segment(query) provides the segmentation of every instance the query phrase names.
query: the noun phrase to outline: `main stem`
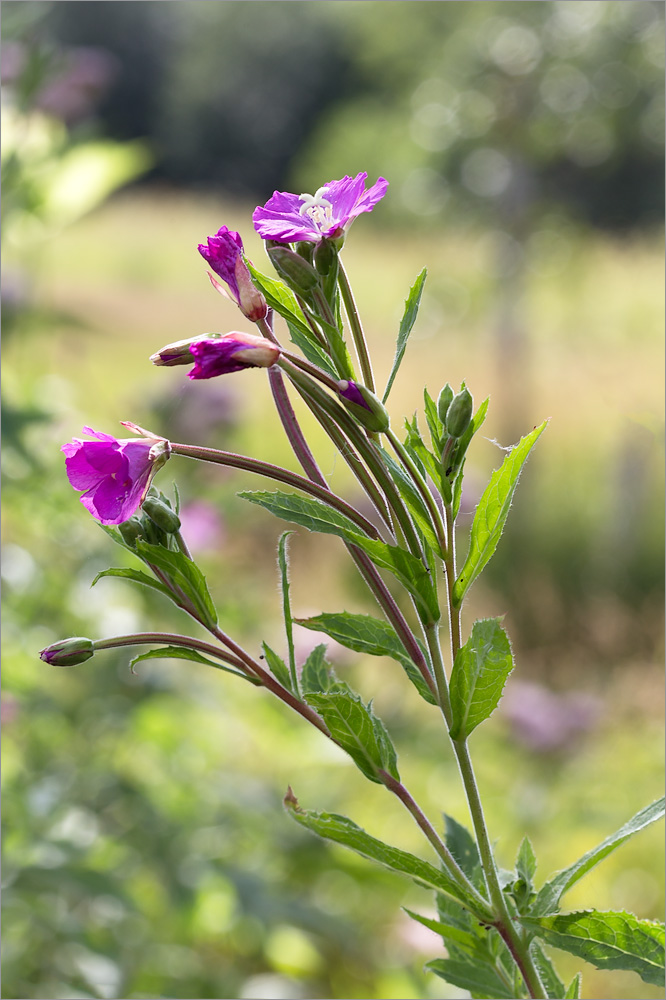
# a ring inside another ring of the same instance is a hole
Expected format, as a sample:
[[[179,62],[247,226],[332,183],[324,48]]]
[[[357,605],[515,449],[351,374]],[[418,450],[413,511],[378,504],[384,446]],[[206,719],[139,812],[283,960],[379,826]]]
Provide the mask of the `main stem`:
[[[525,942],[512,920],[500,882],[480,796],[466,738],[452,741],[467,799],[488,891],[495,913],[494,925],[507,946],[522,975],[531,998],[535,1000],[547,1000],[548,995],[544,988],[529,950],[529,944]],[[452,664],[461,646],[460,607],[453,601],[453,591],[456,575],[455,540],[455,528],[452,505],[446,504],[447,550],[445,561],[450,630],[451,658]],[[450,702],[447,720],[450,727]],[[438,686],[439,677],[435,667]]]

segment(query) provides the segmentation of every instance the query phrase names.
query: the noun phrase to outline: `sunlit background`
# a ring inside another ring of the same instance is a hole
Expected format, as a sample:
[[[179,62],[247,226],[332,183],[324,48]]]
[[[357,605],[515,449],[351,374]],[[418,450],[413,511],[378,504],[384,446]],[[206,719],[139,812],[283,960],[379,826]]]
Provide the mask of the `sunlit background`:
[[[267,695],[193,664],[156,660],[130,673],[128,652],[100,654],[84,665],[64,670],[44,665],[36,652],[58,637],[191,627],[158,597],[120,580],[91,581],[102,568],[130,564],[91,519],[66,481],[60,447],[86,424],[113,434],[129,419],[178,440],[240,450],[294,467],[260,370],[191,384],[180,369],[154,369],[146,359],[164,343],[205,332],[246,328],[236,310],[212,291],[195,245],[224,224],[240,231],[257,266],[270,270],[250,215],[274,190],[313,191],[326,181],[362,170],[391,182],[385,201],[355,223],[344,252],[381,382],[388,376],[404,297],[423,265],[430,270],[423,305],[391,402],[394,427],[420,407],[424,381],[432,395],[465,378],[477,401],[491,395],[490,416],[469,460],[460,545],[485,479],[511,443],[547,416],[552,420],[523,476],[502,546],[466,606],[466,620],[504,614],[518,664],[499,711],[471,740],[500,862],[509,868],[525,831],[535,845],[541,878],[573,861],[659,794],[662,783],[663,373],[663,4],[646,0],[503,2],[4,2],[3,7],[3,325],[4,843],[3,998],[452,998],[466,995],[422,971],[442,942],[401,912],[401,905],[431,914],[428,894],[295,827],[280,806],[289,783],[305,808],[347,813],[377,837],[422,852],[418,830],[379,787],[371,789],[350,763]],[[226,629],[257,653],[262,639],[283,651],[274,549],[283,525],[235,496],[266,481],[173,459],[159,478],[161,489],[181,488],[186,534],[206,574]],[[437,823],[442,810],[469,823],[454,764],[436,714],[418,702],[400,669],[332,648],[338,673],[369,698],[395,735],[406,781]],[[619,850],[569,895],[567,906],[632,909],[644,918],[663,914],[662,832],[648,831]],[[295,613],[374,610],[337,540],[300,532],[290,541]],[[583,997],[656,998],[660,993],[630,974],[603,974],[585,967]],[[304,414],[304,423],[335,488],[356,495],[341,463]],[[559,954],[561,972],[571,978],[581,963]],[[304,659],[315,638],[303,630],[297,654]]]

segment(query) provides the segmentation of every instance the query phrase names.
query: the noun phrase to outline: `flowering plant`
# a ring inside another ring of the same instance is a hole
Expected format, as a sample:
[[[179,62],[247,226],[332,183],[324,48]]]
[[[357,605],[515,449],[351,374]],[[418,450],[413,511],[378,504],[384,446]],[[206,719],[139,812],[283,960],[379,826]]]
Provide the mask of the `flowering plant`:
[[[252,216],[279,277],[265,276],[246,259],[240,235],[223,227],[198,248],[215,273],[213,287],[230,297],[258,331],[200,335],[159,349],[150,360],[161,366],[195,364],[188,377],[204,379],[264,366],[277,413],[303,474],[233,452],[170,441],[127,422],[137,438],[120,440],[85,428],[95,440],[65,444],[66,471],[83,504],[118,544],[133,553],[146,569],[107,570],[100,575],[119,575],[157,590],[207,630],[212,641],[172,633],[142,632],[93,640],[81,636],[58,641],[40,652],[46,664],[68,666],[86,662],[105,648],[143,645],[157,647],[134,658],[179,656],[208,664],[264,688],[349,755],[362,774],[394,795],[415,821],[428,844],[430,860],[381,841],[346,817],[304,809],[290,787],[283,801],[290,818],[321,837],[343,845],[435,893],[438,918],[409,914],[441,937],[446,954],[427,963],[432,973],[478,998],[575,998],[581,995],[580,973],[565,985],[554,967],[549,948],[562,949],[601,968],[634,970],[648,983],[661,983],[664,969],[664,927],[622,911],[561,911],[562,896],[611,851],[663,815],[663,800],[650,804],[600,844],[536,887],[536,858],[527,836],[519,848],[513,872],[498,869],[470,754],[469,737],[495,711],[514,663],[510,642],[499,617],[476,621],[467,637],[462,634],[461,609],[468,592],[496,551],[524,463],[547,425],[543,421],[511,448],[478,500],[464,560],[458,566],[455,527],[460,510],[466,454],[486,418],[488,399],[477,407],[465,383],[456,391],[446,382],[436,400],[424,392],[425,433],[416,418],[406,421],[404,437],[394,431],[386,405],[416,319],[426,276],[425,268],[418,276],[405,302],[392,369],[382,394],[378,393],[360,316],[340,254],[352,220],[378,203],[388,188],[382,177],[366,191],[366,174],[325,183],[313,196],[277,192]],[[249,651],[224,630],[205,580],[183,536],[178,507],[151,484],[157,469],[172,455],[261,474],[281,486],[276,491],[243,492],[241,496],[293,525],[339,537],[376,601],[382,616],[326,612],[303,619],[293,616],[287,567],[287,531],[278,540],[278,560],[287,643],[286,659],[266,644]],[[413,692],[442,716],[469,805],[473,833],[449,816],[441,833],[401,779],[397,750],[386,726],[367,703],[328,665],[325,645],[318,645],[301,665],[296,662],[293,623],[326,635],[357,653],[390,657],[404,672]],[[308,443],[292,406],[291,391],[299,395],[349,466],[371,504],[367,514],[332,491]],[[294,350],[283,345],[273,322],[277,314],[284,322]],[[439,639],[445,620],[447,652]]]

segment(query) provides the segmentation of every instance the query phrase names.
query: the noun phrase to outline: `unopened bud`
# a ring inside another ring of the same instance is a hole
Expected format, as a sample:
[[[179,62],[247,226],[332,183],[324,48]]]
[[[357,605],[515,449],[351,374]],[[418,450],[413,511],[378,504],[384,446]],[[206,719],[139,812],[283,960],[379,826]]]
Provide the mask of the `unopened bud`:
[[[147,516],[160,528],[167,533],[174,533],[180,530],[181,524],[180,519],[174,510],[165,503],[156,497],[151,496],[147,496],[142,505],[142,509]]]
[[[314,254],[314,262],[317,272],[322,275],[327,275],[331,271],[335,264],[337,257],[337,251],[334,243],[326,239],[322,239],[317,245]]]
[[[91,658],[94,653],[94,645],[91,639],[83,637],[72,637],[52,644],[41,651],[39,655],[42,660],[52,665],[65,666],[80,664]]]
[[[119,524],[118,529],[128,547],[134,549],[138,539],[144,537],[144,532],[141,521],[138,517],[134,516],[129,519]]]
[[[365,428],[374,432],[384,432],[388,430],[390,422],[388,412],[378,398],[364,386],[348,380],[340,380],[338,384],[341,399],[344,404],[356,417]]]
[[[186,339],[171,343],[162,348],[150,357],[151,362],[158,366],[172,366],[192,364],[193,357],[190,351],[190,346],[201,338],[201,336]],[[206,337],[211,338],[222,336],[219,334],[206,334]]]
[[[245,260],[239,255],[236,261],[234,272],[238,291],[238,305],[244,316],[253,322],[257,322],[267,316],[268,307],[264,296],[254,283]]]
[[[314,244],[309,241],[300,241],[295,245],[295,249],[299,256],[305,259],[308,263],[312,264],[314,253]]]
[[[465,387],[454,397],[448,409],[446,416],[446,428],[450,436],[458,439],[464,432],[470,423],[473,411],[473,398],[470,392]]]
[[[319,284],[319,277],[316,270],[302,257],[283,245],[279,245],[268,249],[268,254],[278,274],[298,293],[307,293]]]
[[[437,409],[439,418],[445,425],[447,413],[454,396],[453,390],[449,383],[447,382],[440,392],[437,402]]]

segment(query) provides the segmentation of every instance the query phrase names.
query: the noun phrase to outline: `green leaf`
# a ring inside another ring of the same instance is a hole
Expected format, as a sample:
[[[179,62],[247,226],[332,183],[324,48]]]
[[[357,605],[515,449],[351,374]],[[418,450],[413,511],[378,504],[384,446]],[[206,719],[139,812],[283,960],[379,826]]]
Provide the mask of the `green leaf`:
[[[403,907],[404,911],[413,919],[442,937],[449,947],[451,943],[457,948],[474,957],[475,961],[487,963],[491,960],[485,944],[485,939],[481,939],[476,929],[465,930],[458,926],[426,917]]]
[[[417,317],[421,297],[428,270],[424,268],[417,277],[407,297],[397,339],[395,357],[382,400],[385,404],[401,363],[406,349],[408,339]]]
[[[322,369],[335,379],[339,378],[338,373],[329,356],[311,331],[307,337],[300,327],[296,326],[292,321],[287,320],[287,324],[289,329],[292,343],[299,348],[306,358],[308,360]]]
[[[273,309],[292,326],[299,330],[305,338],[312,339],[313,335],[306,323],[301,309],[294,294],[285,283],[278,279],[267,276],[254,267],[250,261],[246,260],[254,284],[263,294],[269,306]]]
[[[464,457],[472,439],[484,422],[486,417],[489,405],[489,397],[487,397],[479,406],[466,430],[460,438],[456,449],[455,458],[456,466],[460,465]]]
[[[382,768],[398,781],[397,756],[389,735],[383,723],[372,712],[371,703],[366,706],[358,694],[352,691],[346,683],[338,682],[323,692],[310,692],[307,697],[308,704],[319,712],[335,740],[352,758],[364,775],[376,783],[382,783],[377,773]]]
[[[640,919],[630,913],[623,912],[587,910],[538,918],[526,917],[521,918],[522,923],[549,944],[583,959],[600,969],[617,969],[636,972],[644,981],[659,986],[664,986],[664,924]]]
[[[531,885],[533,881],[537,866],[536,858],[529,838],[525,836],[522,841],[519,848],[516,860],[516,871],[519,877],[523,879],[527,885]]]
[[[533,915],[543,915],[556,912],[561,896],[590,870],[633,835],[664,816],[664,796],[640,811],[619,829],[567,868],[559,872],[551,879],[543,885],[538,894],[532,911]]]
[[[299,823],[321,837],[350,848],[356,853],[393,871],[407,876],[420,886],[453,898],[458,903],[466,903],[464,892],[460,886],[443,871],[435,867],[428,862],[410,853],[389,845],[373,837],[347,817],[335,814],[310,812],[301,809],[293,795],[288,794],[284,801],[290,815]]]
[[[422,537],[428,547],[444,558],[439,542],[431,524],[430,514],[411,476],[393,458],[385,449],[380,448],[383,460],[388,469],[390,474]]]
[[[292,679],[289,671],[283,659],[269,647],[267,643],[263,642],[262,645],[267,664],[271,672],[283,687],[293,692],[292,683]]]
[[[437,597],[429,572],[418,558],[398,546],[393,546],[360,533],[360,529],[345,515],[313,498],[279,491],[254,491],[238,493],[240,497],[263,507],[284,520],[301,525],[311,531],[333,534],[363,549],[377,566],[392,571],[427,612],[432,620],[438,620],[440,613]]]
[[[309,654],[303,666],[301,677],[301,686],[304,693],[321,692],[326,691],[334,682],[331,676],[330,669],[325,659],[327,648],[325,644],[319,644]]]
[[[292,532],[287,531],[282,534],[278,543],[278,564],[280,572],[281,587],[283,603],[283,613],[287,642],[289,661],[289,670],[291,678],[290,689],[298,696],[299,692],[293,635],[293,623],[289,595],[288,563],[287,556],[287,540]]]
[[[456,655],[450,681],[450,696],[453,721],[450,732],[452,739],[464,739],[493,712],[499,702],[506,679],[513,667],[513,660],[508,637],[499,624],[499,618],[476,621],[469,639]]]
[[[399,662],[403,667],[407,675],[424,699],[431,704],[436,704],[435,698],[402,643],[392,626],[388,623],[368,615],[350,613],[345,611],[340,613],[325,613],[306,619],[297,619],[298,624],[314,631],[321,631],[348,648],[360,653],[376,656],[387,656]]]
[[[470,880],[478,887],[484,887],[484,882],[480,857],[476,843],[470,832],[450,815],[444,814],[445,828],[445,841],[447,847],[460,867]]]
[[[552,962],[543,949],[538,941],[534,940],[531,944],[530,949],[541,980],[545,988],[549,998],[553,1000],[559,1000],[565,994],[565,988],[564,984],[557,974]]]
[[[261,684],[258,680],[249,677],[245,674],[221,662],[206,657],[192,648],[176,646],[167,646],[162,648],[148,651],[135,656],[130,662],[130,667],[134,672],[134,666],[141,661],[151,659],[183,659],[200,663],[245,679],[256,685]]]
[[[170,551],[162,547],[139,540],[136,544],[136,554],[147,563],[155,566],[168,576],[173,583],[190,601],[205,627],[215,627],[217,623],[217,614],[203,574],[194,562],[179,551]]]
[[[443,446],[444,426],[439,416],[436,402],[432,398],[426,389],[424,389],[424,411],[430,434],[433,448],[436,453],[440,454]]]
[[[173,596],[167,587],[158,581],[139,570],[128,568],[110,568],[98,573],[91,583],[91,587],[95,585],[102,577],[116,577],[129,579],[158,591],[171,599]]]
[[[511,984],[505,981],[492,967],[474,962],[466,962],[458,958],[450,959],[437,959],[426,964],[425,968],[431,971],[450,984],[468,991],[473,995],[486,997],[495,1000],[515,1000],[515,992]]]
[[[567,988],[565,994],[565,1000],[580,1000],[582,981],[582,974],[578,972]]]
[[[471,530],[469,550],[463,567],[455,583],[453,590],[453,600],[456,607],[461,604],[468,590],[493,555],[502,533],[521,470],[534,444],[547,425],[545,421],[522,439],[506,457],[500,468],[494,471],[477,507]]]

